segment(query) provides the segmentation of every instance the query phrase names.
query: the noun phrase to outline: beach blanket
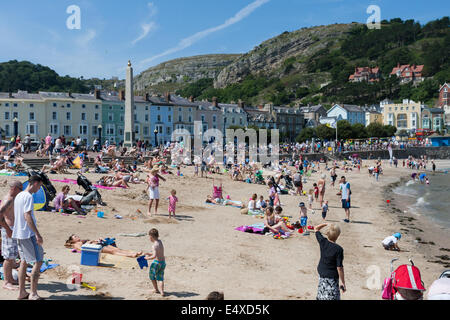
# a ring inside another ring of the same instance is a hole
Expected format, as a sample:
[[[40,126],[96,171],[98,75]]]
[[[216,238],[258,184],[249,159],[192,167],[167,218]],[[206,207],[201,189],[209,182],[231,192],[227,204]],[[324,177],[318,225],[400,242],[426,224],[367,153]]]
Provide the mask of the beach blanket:
[[[233,205],[217,204],[205,202],[207,204],[221,206],[233,207],[241,209],[242,208],[242,204],[240,205]],[[233,202],[236,203],[240,203],[238,202]]]
[[[49,181],[53,182],[57,182],[69,184],[77,184],[77,180],[71,179],[60,180],[56,179],[52,179]],[[100,189],[109,190],[113,190],[117,188],[125,188],[123,187],[111,187],[103,186],[95,184],[93,186],[96,188]]]
[[[252,210],[248,210],[248,213],[246,214],[253,216],[264,216],[264,212],[256,210],[257,211]]]
[[[235,230],[243,232],[253,233],[263,235],[264,225],[264,223],[258,223],[256,224],[255,224],[247,226],[242,226],[235,228]]]

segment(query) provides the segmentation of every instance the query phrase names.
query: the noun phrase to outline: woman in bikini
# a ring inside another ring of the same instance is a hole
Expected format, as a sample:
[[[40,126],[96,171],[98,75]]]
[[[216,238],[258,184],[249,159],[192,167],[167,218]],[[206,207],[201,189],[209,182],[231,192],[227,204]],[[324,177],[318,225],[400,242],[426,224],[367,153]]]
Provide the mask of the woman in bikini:
[[[94,241],[86,240],[82,240],[79,236],[75,235],[71,235],[67,241],[64,246],[70,249],[75,249],[81,252],[81,246],[87,243],[90,244],[99,244],[103,246],[100,252],[114,255],[130,257],[131,258],[136,258],[142,255],[143,253],[142,251],[136,252],[128,250],[123,250],[111,245],[105,245],[102,239]]]

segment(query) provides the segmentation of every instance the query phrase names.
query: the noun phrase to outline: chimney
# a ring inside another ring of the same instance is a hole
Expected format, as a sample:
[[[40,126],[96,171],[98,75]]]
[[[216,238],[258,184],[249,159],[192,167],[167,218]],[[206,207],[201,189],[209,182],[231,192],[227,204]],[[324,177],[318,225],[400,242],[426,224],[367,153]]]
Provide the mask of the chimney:
[[[166,92],[165,94],[165,98],[167,102],[170,102],[171,101],[171,97],[170,92]]]
[[[149,101],[149,93],[145,93],[145,101]]]
[[[188,100],[189,100],[189,102],[193,103],[194,101],[194,97],[192,96],[190,96]]]
[[[397,68],[400,68],[400,63],[398,61]]]
[[[240,98],[238,101],[238,105],[240,108],[244,108],[244,103]]]
[[[217,97],[213,97],[212,100],[212,102],[213,106],[217,108],[218,106],[218,102]]]
[[[119,100],[123,101],[124,99],[125,101],[125,92],[122,88],[122,90],[119,90]]]
[[[100,90],[96,89],[95,90],[95,99],[100,99]]]

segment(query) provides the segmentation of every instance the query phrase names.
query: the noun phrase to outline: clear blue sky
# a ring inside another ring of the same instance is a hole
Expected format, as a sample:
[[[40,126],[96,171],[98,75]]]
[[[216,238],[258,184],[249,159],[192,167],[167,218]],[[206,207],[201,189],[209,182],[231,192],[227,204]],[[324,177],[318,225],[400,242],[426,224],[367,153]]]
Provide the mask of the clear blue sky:
[[[214,0],[135,0],[129,1],[107,0],[19,0],[0,3],[0,62],[17,59],[49,66],[61,75],[108,78],[115,76],[124,78],[127,61],[131,58],[136,74],[149,67],[174,58],[213,53],[244,53],[268,39],[285,31],[292,31],[304,27],[337,23],[366,22],[369,16],[366,12],[369,5],[378,5],[381,10],[381,19],[389,19],[397,17],[404,19],[414,19],[423,23],[442,17],[450,12],[450,2],[446,0],[409,1],[403,0]],[[69,30],[65,24],[70,15],[65,11],[71,5],[78,5],[81,11],[81,30]]]

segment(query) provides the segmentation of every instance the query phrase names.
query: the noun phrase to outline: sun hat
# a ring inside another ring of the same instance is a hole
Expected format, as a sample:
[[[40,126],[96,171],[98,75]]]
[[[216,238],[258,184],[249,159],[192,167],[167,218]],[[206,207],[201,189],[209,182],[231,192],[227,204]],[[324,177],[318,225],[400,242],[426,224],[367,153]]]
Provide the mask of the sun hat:
[[[305,205],[305,203],[304,202],[300,202],[299,205],[299,207],[304,207]]]
[[[392,235],[398,239],[401,239],[401,234],[400,233],[396,233]]]

